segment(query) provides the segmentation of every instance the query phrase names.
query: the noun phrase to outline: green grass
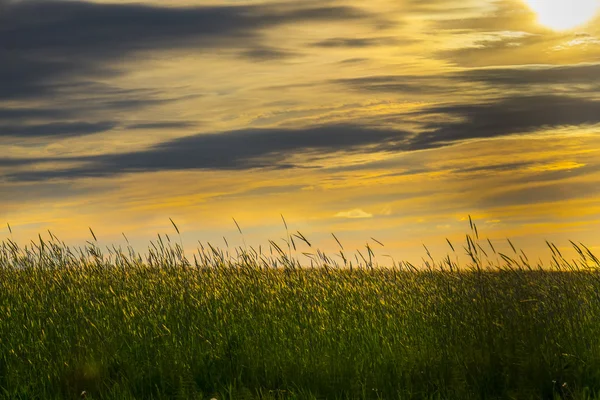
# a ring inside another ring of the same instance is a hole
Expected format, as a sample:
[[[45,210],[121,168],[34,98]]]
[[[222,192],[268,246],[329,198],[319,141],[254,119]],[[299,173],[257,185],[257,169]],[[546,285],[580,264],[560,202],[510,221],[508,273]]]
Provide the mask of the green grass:
[[[553,262],[546,268],[530,265],[522,253],[498,254],[487,241],[479,242],[475,226],[464,247],[471,261],[460,267],[448,259],[419,270],[405,262],[381,269],[373,266],[372,251],[367,249],[361,265],[352,265],[343,254],[345,266],[336,266],[330,258],[319,252],[312,255],[314,268],[300,268],[292,253],[296,245],[288,234],[289,248],[282,249],[273,242],[266,255],[254,249],[235,249],[235,255],[207,245],[189,263],[179,246],[166,238],[152,244],[145,259],[128,247],[125,252],[113,247],[105,255],[93,241],[84,249],[70,249],[54,237],[21,248],[9,239],[0,245],[0,397],[8,399],[171,399],[253,399],[600,399],[600,262],[584,246],[574,245],[582,257],[576,261],[567,261],[552,244]]]

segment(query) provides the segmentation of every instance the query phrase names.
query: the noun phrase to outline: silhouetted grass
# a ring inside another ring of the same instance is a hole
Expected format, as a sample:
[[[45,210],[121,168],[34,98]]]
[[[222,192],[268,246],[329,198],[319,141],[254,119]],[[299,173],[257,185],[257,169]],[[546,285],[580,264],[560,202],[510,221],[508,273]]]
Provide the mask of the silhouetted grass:
[[[94,240],[84,249],[72,250],[53,236],[22,248],[9,239],[0,245],[0,396],[9,399],[57,399],[61,398],[128,399],[206,398],[229,399],[254,398],[341,399],[600,399],[600,261],[582,245],[574,245],[581,259],[568,262],[552,244],[553,263],[545,268],[530,265],[523,253],[497,254],[490,242],[478,240],[477,228],[472,225],[464,247],[472,262],[460,267],[449,258],[437,264],[432,259],[422,270],[404,262],[385,268],[375,267],[372,250],[368,247],[360,264],[349,262],[342,250],[340,267],[322,252],[311,253],[313,268],[301,268],[294,256],[297,241],[309,242],[301,234],[287,235],[288,248],[272,242],[266,254],[254,249],[221,250],[207,244],[188,262],[179,244],[173,244],[166,235],[151,245],[145,260],[130,247],[124,250],[112,247],[105,255]]]

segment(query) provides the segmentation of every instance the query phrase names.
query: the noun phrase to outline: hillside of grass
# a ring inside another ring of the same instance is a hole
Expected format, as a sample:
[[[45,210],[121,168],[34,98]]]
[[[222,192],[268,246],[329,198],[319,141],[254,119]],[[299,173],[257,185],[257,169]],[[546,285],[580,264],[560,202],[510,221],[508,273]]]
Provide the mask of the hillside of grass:
[[[190,261],[184,255],[180,245],[162,239],[152,244],[145,258],[130,248],[100,249],[93,240],[83,249],[71,249],[54,237],[21,247],[8,238],[0,246],[0,398],[11,399],[457,399],[600,399],[600,262],[585,246],[574,244],[581,259],[567,261],[554,245],[548,244],[554,261],[548,266],[530,265],[523,253],[498,254],[488,241],[479,241],[475,226],[462,249],[469,255],[470,263],[460,266],[448,259],[419,268],[403,262],[386,267],[374,267],[369,248],[361,264],[335,265],[327,255],[315,251],[313,267],[303,267],[286,251],[273,242],[267,255],[253,249],[237,249],[234,256],[211,246],[201,247]]]

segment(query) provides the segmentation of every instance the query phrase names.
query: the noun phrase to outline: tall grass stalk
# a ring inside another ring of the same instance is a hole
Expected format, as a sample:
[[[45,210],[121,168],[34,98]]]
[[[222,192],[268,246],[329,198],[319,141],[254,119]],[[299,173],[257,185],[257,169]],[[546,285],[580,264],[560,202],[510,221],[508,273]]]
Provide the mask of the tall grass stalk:
[[[470,259],[467,265],[460,265],[449,256],[438,262],[428,252],[422,268],[400,261],[386,267],[378,266],[370,244],[354,265],[339,241],[341,263],[314,248],[300,232],[291,235],[286,224],[286,249],[272,241],[268,253],[245,246],[231,251],[202,243],[191,261],[186,258],[181,243],[172,244],[168,235],[159,235],[143,257],[130,246],[101,249],[94,237],[83,249],[71,249],[53,235],[21,247],[10,238],[0,244],[0,397],[8,399],[116,398],[131,399],[199,398],[386,399],[600,399],[600,262],[585,245],[572,243],[580,259],[567,261],[553,244],[547,243],[552,255],[551,266],[534,265],[510,243],[513,254],[498,253],[489,240],[481,240],[473,221],[463,249]],[[298,247],[294,238],[307,245],[311,268],[297,260]],[[447,241],[453,253],[457,247]]]

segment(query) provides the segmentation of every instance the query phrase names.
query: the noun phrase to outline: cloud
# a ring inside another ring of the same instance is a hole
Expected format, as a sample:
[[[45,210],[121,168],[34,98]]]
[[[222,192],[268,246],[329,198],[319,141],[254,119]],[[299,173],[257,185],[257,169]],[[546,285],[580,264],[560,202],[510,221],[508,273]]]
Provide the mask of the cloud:
[[[257,46],[257,47],[242,51],[240,54],[245,57],[255,61],[268,61],[281,60],[293,57],[298,55],[298,53],[286,50],[271,47],[267,46]]]
[[[413,122],[420,126],[416,132],[378,126],[354,123],[322,125],[302,128],[261,128],[198,134],[174,139],[143,150],[117,154],[110,154],[82,157],[37,159],[33,160],[6,158],[0,158],[0,165],[15,166],[44,162],[69,163],[69,168],[64,169],[20,171],[5,175],[12,180],[32,181],[56,178],[104,177],[128,173],[137,173],[176,170],[230,170],[303,168],[303,162],[314,155],[332,155],[338,152],[354,153],[405,152],[448,146],[468,140],[501,137],[519,134],[531,134],[545,129],[600,124],[600,101],[568,96],[548,95],[507,97],[499,100],[490,100],[481,104],[451,104],[424,108],[418,111],[398,114],[393,117],[398,121]],[[503,165],[485,166],[480,171],[508,170],[522,167],[517,163]],[[412,174],[420,170],[414,168],[400,173]],[[474,172],[475,169],[457,172]],[[81,165],[73,167],[73,162]]]
[[[199,51],[217,48],[238,50],[244,56],[262,59],[284,53],[275,49],[265,49],[261,42],[262,34],[265,30],[279,25],[313,21],[340,21],[366,19],[373,17],[356,8],[338,6],[298,7],[287,5],[245,5],[214,7],[160,7],[130,3],[125,4],[97,3],[81,1],[32,0],[15,2],[3,2],[0,17],[0,80],[0,99],[29,98],[52,94],[80,78],[92,76],[109,76],[121,73],[112,63],[118,59],[120,66],[131,54],[152,51],[190,48]]]
[[[523,32],[509,32],[499,31],[469,42],[470,37],[464,37],[468,44],[461,47],[436,52],[435,57],[453,64],[466,67],[483,67],[491,65],[542,64],[577,62],[573,52],[571,59],[567,58],[561,61],[562,55],[550,49],[560,43],[561,37],[557,35],[534,35]]]
[[[188,95],[178,97],[160,90],[142,89],[123,89],[105,83],[83,82],[73,82],[67,91],[64,87],[53,86],[57,92],[52,99],[44,100],[22,102],[17,101],[4,103],[0,99],[0,137],[11,137],[25,140],[40,137],[57,138],[74,137],[106,132],[118,127],[126,127],[130,129],[169,129],[186,128],[198,125],[188,121],[146,121],[135,124],[127,125],[118,120],[121,115],[137,109],[166,104],[192,97]],[[0,92],[3,87],[0,83]]]
[[[492,138],[515,134],[532,133],[541,129],[571,126],[591,125],[600,123],[600,101],[567,96],[540,95],[538,96],[523,96],[511,97],[487,104],[450,105],[430,108],[423,110],[418,114],[444,114],[449,118],[445,121],[438,121],[427,123],[423,126],[424,131],[413,138],[410,145],[411,149],[424,149],[476,138]],[[460,118],[460,122],[447,122],[456,120]]]
[[[566,202],[578,199],[586,199],[597,197],[600,193],[600,182],[597,180],[584,182],[570,181],[562,181],[524,186],[517,188],[513,188],[497,193],[492,196],[487,196],[478,202],[479,207],[487,208],[502,207],[518,205],[537,204],[557,202]]]
[[[74,110],[62,108],[37,108],[15,107],[11,108],[7,107],[0,107],[0,121],[27,121],[44,120],[56,118],[69,118],[74,117],[76,113],[71,112]]]
[[[548,65],[524,65],[507,68],[484,68],[464,70],[449,77],[458,80],[476,82],[480,82],[488,84],[508,86],[514,87],[519,86],[548,85],[575,84],[590,84],[598,85],[598,76],[600,76],[600,64],[587,64],[558,65],[560,66]]]
[[[116,127],[116,123],[112,121],[104,121],[92,123],[81,122],[69,123],[54,123],[35,125],[22,125],[16,126],[4,125],[0,125],[0,137],[17,137],[21,138],[44,137],[63,137],[81,136],[105,132],[109,131]]]
[[[562,181],[568,181],[566,180],[592,176],[600,172],[600,165],[595,163],[589,164],[579,164],[575,162],[558,162],[560,163],[542,164],[537,164],[533,163],[527,170],[527,174],[519,176],[515,176],[511,181],[518,185],[528,185],[543,184]]]
[[[340,212],[336,214],[335,213],[335,217],[341,218],[356,219],[372,218],[374,216],[371,214],[366,212],[361,209],[352,209],[352,210]]]
[[[381,122],[398,123],[413,122],[420,125],[419,132],[408,143],[402,143],[398,150],[420,150],[448,145],[470,139],[499,137],[516,134],[530,133],[549,128],[600,124],[600,101],[590,96],[584,97],[562,94],[548,94],[552,89],[551,85],[559,86],[572,85],[578,92],[593,91],[593,85],[598,85],[597,75],[600,71],[600,64],[578,64],[566,66],[523,66],[512,68],[479,68],[431,76],[403,75],[372,76],[333,81],[363,91],[424,94],[456,92],[458,84],[464,93],[478,94],[478,102],[468,103],[453,102],[446,105],[423,108],[411,114],[388,114],[377,119]],[[506,93],[504,97],[495,98],[501,91],[485,92],[483,86],[474,84],[498,86]],[[534,93],[533,87],[540,87]]]
[[[585,29],[587,33],[557,32],[540,24],[536,15],[522,0],[504,0],[489,2],[480,2],[482,7],[477,13],[458,14],[450,18],[444,16],[436,20],[432,26],[444,36],[452,35],[455,40],[453,45],[435,52],[434,56],[457,65],[473,67],[477,66],[527,64],[565,64],[596,60],[600,54],[599,40],[593,35],[599,33],[595,28],[600,20],[597,16]]]
[[[481,93],[491,87],[505,91],[510,88],[513,92],[527,93],[530,88],[548,89],[554,93],[558,87],[571,88],[576,94],[586,87],[591,91],[597,90],[600,85],[598,78],[600,71],[600,64],[594,63],[581,63],[579,64],[557,65],[519,65],[508,67],[469,68],[454,72],[449,72],[432,75],[413,75],[407,74],[366,76],[354,78],[332,80],[330,83],[343,85],[353,90],[368,92],[392,93],[431,94],[444,94],[455,93],[457,88],[466,93]],[[576,87],[565,85],[578,85]]]
[[[22,158],[2,157],[0,160],[0,167],[12,167],[29,166],[35,164],[54,161],[53,159],[43,158]]]
[[[335,37],[324,40],[315,42],[310,45],[314,47],[331,48],[362,48],[398,44],[398,39],[391,37],[365,37],[361,38],[351,37]],[[402,42],[403,44],[415,42],[406,40]]]
[[[358,152],[369,152],[394,148],[407,139],[411,133],[399,130],[365,127],[358,125],[346,125],[332,124],[298,129],[250,129],[208,134],[200,134],[179,138],[159,144],[146,150],[117,154],[109,154],[85,157],[35,159],[35,160],[0,158],[0,165],[14,166],[45,162],[80,163],[80,166],[65,169],[41,170],[14,173],[7,176],[12,180],[34,181],[55,178],[66,178],[113,176],[124,173],[134,173],[173,170],[204,170],[208,169],[223,170],[239,170],[260,168],[273,169],[301,167],[288,161],[291,156],[313,153]]]
[[[34,202],[42,200],[44,201],[78,197],[86,197],[95,194],[101,194],[105,195],[115,189],[104,186],[99,186],[79,185],[75,182],[54,182],[48,183],[42,182],[13,184],[7,185],[0,182],[0,190],[3,194],[2,196],[3,204],[15,204],[20,205],[24,203]]]
[[[507,163],[486,165],[470,167],[455,169],[451,172],[455,173],[471,174],[475,173],[480,174],[487,173],[491,174],[495,174],[499,172],[511,172],[518,171],[536,164],[532,161],[523,161],[521,162],[511,162]]]
[[[341,64],[352,64],[368,62],[370,58],[366,58],[356,57],[355,58],[351,58],[345,59],[339,62]]]
[[[161,122],[147,122],[128,125],[127,124],[126,128],[131,130],[144,129],[149,129],[147,130],[156,129],[170,129],[189,128],[197,126],[197,123],[192,122],[188,121],[163,121]]]
[[[369,92],[390,93],[431,94],[437,94],[445,92],[454,92],[455,88],[448,86],[448,76],[440,75],[436,76],[402,75],[378,75],[374,76],[369,76],[354,78],[340,79],[332,80],[331,83],[344,85],[354,90]]]
[[[446,16],[435,21],[435,28],[439,30],[444,30],[464,32],[473,31],[481,32],[502,31],[520,31],[525,30],[529,32],[548,32],[548,29],[542,27],[536,24],[536,15],[520,0],[493,1],[493,9],[484,10],[490,6],[478,1],[478,9],[469,10],[475,11],[475,15],[471,12],[471,17],[461,14],[454,13],[455,18],[449,18]]]
[[[145,56],[155,56],[157,51],[187,50],[197,52],[217,50],[255,61],[273,61],[297,55],[297,53],[264,44],[266,32],[281,25],[321,21],[325,22],[369,20],[375,17],[356,8],[315,3],[298,5],[281,3],[275,4],[190,7],[164,7],[131,3],[105,3],[82,1],[29,0],[25,1],[3,1],[0,6],[0,136],[23,139],[45,137],[63,138],[106,132],[118,126],[134,129],[181,129],[193,127],[193,122],[147,121],[131,124],[118,120],[125,112],[169,103],[201,95],[177,96],[172,89],[123,88],[107,83],[125,73]]]
[[[419,125],[420,132],[411,139],[409,144],[403,143],[400,150],[419,150],[449,145],[466,140],[480,138],[493,138],[516,134],[527,134],[546,129],[600,124],[600,99],[593,95],[581,96],[587,93],[596,93],[600,87],[597,77],[600,72],[600,64],[588,64],[558,65],[521,65],[513,67],[475,68],[432,75],[379,75],[330,81],[359,91],[421,95],[439,95],[439,102],[448,101],[445,105],[422,108],[410,114],[390,113],[377,117],[380,123],[403,124],[409,122]],[[443,96],[461,92],[467,100],[457,101],[452,97]]]
[[[134,51],[194,47],[198,46],[211,48],[223,46],[236,47],[255,42],[260,33],[267,28],[281,24],[321,20],[328,21],[354,19],[366,16],[358,10],[348,7],[311,7],[298,8],[270,6],[173,7],[160,7],[137,4],[92,3],[83,1],[37,1],[16,2],[9,6],[1,17],[3,33],[11,35],[9,40],[4,34],[1,42],[5,51],[15,51],[21,54],[32,52],[44,52],[59,56],[76,56],[80,61],[92,59],[96,61]]]

